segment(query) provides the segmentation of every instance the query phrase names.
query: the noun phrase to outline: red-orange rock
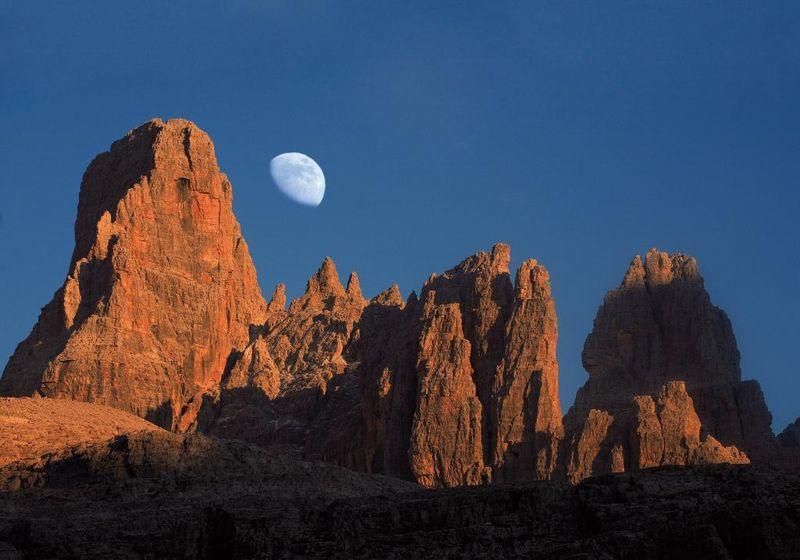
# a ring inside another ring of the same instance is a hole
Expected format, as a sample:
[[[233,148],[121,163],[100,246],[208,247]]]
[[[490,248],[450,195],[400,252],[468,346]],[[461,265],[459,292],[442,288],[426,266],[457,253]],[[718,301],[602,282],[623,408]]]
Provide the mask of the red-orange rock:
[[[730,322],[724,312],[712,305],[694,259],[681,254],[669,255],[653,249],[644,260],[637,256],[632,262],[620,287],[607,294],[584,346],[583,363],[591,377],[578,392],[575,403],[565,418],[567,441],[564,451],[568,478],[575,481],[591,474],[611,471],[613,447],[620,447],[625,468],[641,468],[663,464],[692,464],[696,462],[743,462],[748,456],[762,458],[770,456],[774,440],[770,427],[771,419],[756,381],[741,381],[738,351]],[[598,459],[589,464],[582,460],[579,445],[586,439],[582,435],[592,410],[604,411],[615,419],[603,440],[593,442]],[[700,441],[701,428],[709,437]]]
[[[566,468],[570,481],[574,483],[598,472],[610,472],[613,458],[612,447],[607,441],[610,426],[614,423],[614,418],[606,411],[591,408],[582,420],[581,426],[570,435],[575,439],[565,441],[569,446]]]
[[[19,345],[0,378],[0,394],[17,396],[32,395],[58,396],[112,405],[177,430],[192,423],[199,395],[218,385],[231,351],[248,343],[250,325],[263,323],[265,310],[248,249],[232,211],[232,188],[226,176],[219,171],[212,142],[204,132],[189,121],[175,119],[165,122],[156,119],[138,127],[94,159],[83,176],[75,225],[75,247],[66,281],[41,314],[29,337]]]
[[[358,381],[361,421],[363,428],[363,468],[370,472],[413,479],[408,453],[417,399],[417,358],[421,328],[421,305],[413,293],[405,303],[396,284],[372,299],[365,309],[356,327],[351,345],[351,352]]]
[[[422,306],[413,294],[404,308],[398,294],[386,293],[367,307],[357,329],[359,334],[352,348],[361,382],[365,462],[369,471],[408,477],[404,463],[411,461],[411,477],[428,487],[473,484],[491,480],[517,481],[549,478],[555,469],[558,445],[562,435],[556,360],[557,324],[547,271],[534,261],[525,262],[518,270],[516,288],[511,283],[508,267],[510,251],[507,245],[497,244],[490,253],[477,253],[441,275],[432,275],[421,290]]]
[[[559,445],[563,435],[561,409],[558,392],[558,367],[556,348],[558,334],[555,308],[550,289],[549,273],[533,259],[523,263],[517,271],[513,309],[505,327],[503,355],[494,380],[493,391],[495,403],[493,469],[493,478],[497,481],[507,480],[548,479],[556,467]]]
[[[423,313],[423,326],[417,363],[418,377],[418,398],[409,452],[412,472],[417,482],[426,487],[445,487],[480,484],[483,472],[482,406],[477,396],[470,359],[472,346],[464,337],[461,312],[457,303],[435,305],[435,291],[428,291]]]
[[[121,434],[146,431],[163,431],[155,425],[129,413],[106,406],[64,399],[44,398],[0,398],[0,467],[18,460],[36,458],[48,453],[81,443],[104,441]]]
[[[198,426],[202,431],[271,446],[287,446],[309,458],[329,461],[356,469],[410,479],[430,487],[476,484],[493,480],[514,481],[550,478],[556,466],[558,444],[562,437],[556,358],[557,324],[547,270],[533,260],[521,265],[514,288],[508,271],[509,247],[498,243],[491,253],[478,253],[441,275],[433,275],[422,288],[423,305],[413,293],[405,303],[395,285],[366,304],[354,273],[344,290],[331,260],[327,260],[310,280],[305,294],[285,309],[285,289],[277,288],[262,330],[231,364],[220,391],[208,393]]]
[[[269,306],[265,323],[255,337],[232,362],[219,391],[209,391],[198,428],[202,431],[225,437],[234,437],[265,445],[290,445],[299,453],[304,449],[311,434],[311,425],[325,404],[325,394],[332,379],[346,371],[347,363],[343,355],[355,323],[359,318],[366,303],[360,292],[357,275],[351,274],[347,290],[342,286],[332,259],[326,258],[319,270],[309,279],[305,293],[285,308],[285,287],[278,285]]]

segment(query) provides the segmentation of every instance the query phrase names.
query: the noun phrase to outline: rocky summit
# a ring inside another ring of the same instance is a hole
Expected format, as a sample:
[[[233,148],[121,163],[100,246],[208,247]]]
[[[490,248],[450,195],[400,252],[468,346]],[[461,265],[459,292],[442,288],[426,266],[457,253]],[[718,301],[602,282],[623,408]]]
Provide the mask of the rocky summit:
[[[498,243],[490,253],[478,253],[441,275],[434,275],[421,287],[421,300],[414,293],[405,302],[394,285],[367,303],[361,294],[357,275],[351,273],[346,289],[341,283],[333,261],[327,258],[308,284],[305,294],[285,308],[285,289],[279,284],[268,307],[266,322],[247,346],[235,358],[219,388],[209,392],[198,417],[198,430],[221,437],[232,437],[369,472],[409,479],[428,487],[447,487],[501,481],[548,479],[555,472],[558,446],[562,434],[556,354],[557,322],[546,269],[532,260],[522,264],[513,285],[508,268],[510,247]]]
[[[66,281],[43,310],[31,333],[17,348],[0,379],[0,394],[8,396],[49,396],[96,402],[123,409],[172,429],[183,429],[193,421],[199,396],[219,384],[231,352],[246,345],[251,325],[263,323],[265,309],[253,264],[232,209],[232,186],[218,167],[213,145],[208,135],[188,120],[174,119],[166,122],[156,119],[139,126],[94,159],[85,172],[81,185],[75,227],[75,245]]]
[[[219,169],[210,137],[188,120],[155,120],[134,129],[91,162],[81,184],[75,228],[75,246],[66,280],[6,365],[0,384],[0,413],[0,558],[105,557],[297,558],[301,557],[768,558],[800,558],[800,419],[776,438],[759,383],[742,379],[733,327],[724,312],[712,304],[694,258],[654,250],[632,261],[620,286],[606,294],[584,346],[582,363],[590,376],[564,417],[558,394],[558,323],[548,270],[534,258],[524,261],[512,275],[510,246],[499,243],[430,278],[405,299],[395,284],[369,300],[354,271],[343,284],[333,260],[326,257],[299,297],[288,303],[285,286],[279,283],[268,303],[262,298],[253,264],[232,209],[232,185]]]
[[[565,418],[567,440],[563,450],[563,467],[573,483],[593,474],[659,466],[768,460],[775,450],[770,415],[757,381],[742,381],[737,346],[731,324],[724,312],[711,304],[695,259],[681,254],[670,255],[653,249],[643,259],[637,255],[630,265],[621,285],[607,294],[584,346],[583,363],[590,376]]]

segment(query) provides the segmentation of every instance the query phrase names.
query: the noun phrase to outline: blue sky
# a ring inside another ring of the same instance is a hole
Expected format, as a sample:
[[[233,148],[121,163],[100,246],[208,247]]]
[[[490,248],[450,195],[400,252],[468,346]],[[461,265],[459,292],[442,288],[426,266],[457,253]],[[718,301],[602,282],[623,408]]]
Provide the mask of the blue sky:
[[[39,3],[2,1],[0,20],[0,362],[13,351],[64,278],[73,244],[72,227],[81,175],[91,159],[128,130],[155,116],[193,119],[214,138],[220,165],[234,183],[234,206],[251,249],[266,296],[280,280],[295,297],[326,254],[335,258],[342,277],[355,268],[369,296],[396,281],[407,294],[429,276],[500,240],[511,244],[514,265],[532,256],[550,268],[560,325],[561,394],[565,410],[586,378],[579,354],[604,293],[618,284],[632,256],[653,247],[696,255],[714,302],[730,314],[740,346],[744,377],[760,380],[779,430],[800,414],[800,374],[796,352],[800,330],[798,214],[800,202],[800,4],[792,2],[711,3],[299,2]],[[326,198],[318,208],[302,207],[283,197],[269,182],[269,160],[288,150],[308,153],[326,170]]]

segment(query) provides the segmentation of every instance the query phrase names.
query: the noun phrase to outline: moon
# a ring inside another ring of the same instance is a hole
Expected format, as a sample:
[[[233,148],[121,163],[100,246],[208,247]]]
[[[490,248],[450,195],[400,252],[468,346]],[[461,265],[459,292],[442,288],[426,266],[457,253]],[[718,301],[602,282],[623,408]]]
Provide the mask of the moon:
[[[321,203],[325,193],[325,178],[321,168],[313,159],[304,154],[296,152],[290,152],[281,154],[273,158],[270,163],[270,172],[274,182],[280,191],[289,198],[298,203],[309,206],[316,207]]]

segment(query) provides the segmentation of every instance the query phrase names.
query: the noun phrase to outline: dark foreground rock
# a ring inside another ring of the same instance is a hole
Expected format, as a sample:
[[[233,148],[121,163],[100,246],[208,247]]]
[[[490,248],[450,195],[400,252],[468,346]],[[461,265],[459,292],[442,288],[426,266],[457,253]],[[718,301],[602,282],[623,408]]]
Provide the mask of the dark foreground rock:
[[[431,491],[397,480],[352,472],[329,465],[284,459],[241,443],[160,432],[121,435],[105,443],[85,444],[0,468],[0,555],[5,558],[536,558],[704,558],[735,559],[758,558],[792,559],[800,557],[800,474],[746,465],[719,465],[689,468],[672,467],[592,477],[573,487],[545,481],[513,486],[503,485]]]

